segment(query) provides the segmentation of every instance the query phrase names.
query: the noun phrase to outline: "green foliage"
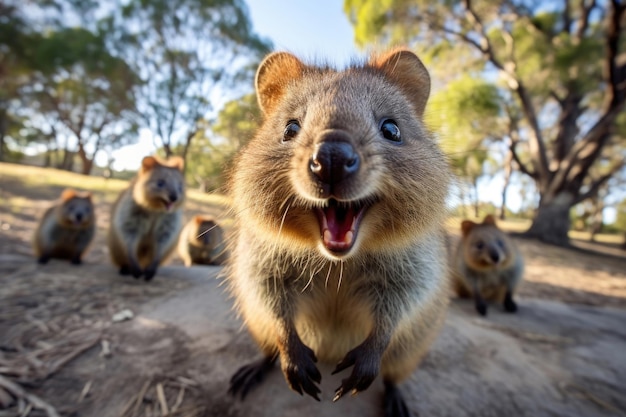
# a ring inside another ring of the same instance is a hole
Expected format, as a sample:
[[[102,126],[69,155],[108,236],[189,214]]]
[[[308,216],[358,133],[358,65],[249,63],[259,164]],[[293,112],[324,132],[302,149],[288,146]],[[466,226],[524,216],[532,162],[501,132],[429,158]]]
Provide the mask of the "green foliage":
[[[219,113],[215,121],[209,124],[210,128],[202,131],[194,139],[188,153],[186,174],[188,183],[205,191],[222,191],[225,179],[224,173],[228,171],[229,166],[236,151],[249,141],[261,122],[261,114],[255,94],[247,94],[238,99],[227,102]]]
[[[626,198],[619,203],[618,204],[616,208],[617,212],[616,218],[614,223],[613,224],[614,227],[619,230],[626,233]]]
[[[249,141],[260,124],[261,120],[261,112],[255,94],[248,94],[238,99],[227,102],[219,113],[217,119],[211,129],[215,134],[224,139],[234,148],[239,148]]]
[[[426,112],[426,123],[441,136],[442,147],[448,155],[452,165],[458,175],[465,178],[474,184],[483,173],[484,165],[489,157],[484,143],[486,139],[490,138],[494,139],[500,137],[503,133],[497,119],[501,109],[501,99],[495,86],[480,79],[465,74],[448,84],[445,89],[433,95]]]

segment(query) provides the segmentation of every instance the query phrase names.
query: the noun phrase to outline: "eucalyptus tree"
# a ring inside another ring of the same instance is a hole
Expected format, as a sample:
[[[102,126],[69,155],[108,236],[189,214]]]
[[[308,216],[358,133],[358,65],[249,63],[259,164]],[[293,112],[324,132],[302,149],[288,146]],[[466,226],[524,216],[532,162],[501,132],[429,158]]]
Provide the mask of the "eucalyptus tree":
[[[217,106],[223,104],[230,91],[249,91],[255,65],[270,48],[270,43],[255,34],[250,21],[247,7],[242,0],[129,0],[112,18],[101,22],[110,34],[109,40],[120,56],[124,56],[141,79],[141,83],[137,89],[137,102],[142,125],[151,132],[156,148],[163,149],[168,158],[173,153],[176,144],[185,158],[193,139],[207,127],[206,123]]]
[[[15,141],[26,147],[33,143],[60,144],[64,152],[61,168],[72,169],[74,155],[78,155],[82,163],[81,171],[85,174],[90,173],[95,157],[103,147],[114,148],[133,140],[135,128],[132,118],[134,107],[133,87],[137,77],[121,58],[111,55],[106,42],[107,33],[98,29],[97,22],[102,11],[100,2],[65,0],[34,0],[29,3],[10,0],[0,6],[0,26],[8,31],[0,35],[0,125],[3,120],[20,120],[21,129],[13,129]]]
[[[204,191],[223,191],[222,186],[224,182],[226,173],[234,155],[239,148],[249,141],[260,124],[261,118],[261,113],[254,93],[249,93],[228,102],[221,108],[215,119],[207,122],[207,128],[200,131],[194,140],[187,157],[186,164],[188,168],[186,172],[188,182],[197,186]]]
[[[102,33],[94,33],[84,28],[71,28],[57,30],[46,37],[46,42],[39,53],[48,56],[50,60],[58,60],[53,69],[36,74],[33,85],[24,88],[22,92],[29,95],[34,99],[32,104],[39,113],[57,121],[55,125],[58,133],[73,138],[69,146],[81,161],[81,172],[86,175],[90,174],[96,156],[105,146],[114,148],[126,144],[136,136],[136,125],[133,121],[135,106],[133,87],[137,81],[134,72],[123,60],[110,54],[108,50]]]
[[[528,234],[548,242],[563,245],[568,244],[569,212],[573,206],[596,195],[601,187],[617,172],[623,168],[626,157],[626,133],[619,119],[623,114],[626,97],[626,43],[624,34],[626,3],[622,0],[564,0],[560,2],[547,2],[514,0],[480,1],[464,0],[447,1],[440,0],[344,0],[344,10],[353,24],[357,42],[363,45],[374,43],[407,43],[438,51],[462,48],[473,58],[455,68],[459,72],[480,67],[486,77],[496,74],[503,96],[510,98],[510,104],[519,109],[521,116],[510,146],[512,156],[520,172],[533,180],[540,195],[538,207]]]

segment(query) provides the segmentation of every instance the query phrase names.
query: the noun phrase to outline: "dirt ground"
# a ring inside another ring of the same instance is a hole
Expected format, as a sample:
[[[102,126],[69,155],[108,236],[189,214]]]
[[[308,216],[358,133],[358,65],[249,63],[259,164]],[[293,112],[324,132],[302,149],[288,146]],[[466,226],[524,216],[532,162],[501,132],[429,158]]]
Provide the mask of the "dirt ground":
[[[29,243],[38,216],[59,193],[63,186],[25,185],[19,175],[1,175],[0,184],[0,416],[92,416],[101,417],[178,416],[379,416],[383,382],[377,380],[367,392],[332,403],[332,394],[344,375],[330,376],[331,365],[322,365],[322,402],[291,393],[278,369],[243,402],[226,395],[229,377],[241,365],[259,356],[256,348],[234,314],[219,282],[220,267],[184,267],[176,256],[148,283],[119,276],[109,262],[104,241],[112,192],[98,192],[98,231],[96,241],[80,267],[54,260],[45,266],[35,263]],[[626,416],[626,258],[547,246],[534,241],[516,239],[527,261],[526,275],[518,295],[519,313],[506,315],[499,306],[491,306],[487,318],[477,317],[470,301],[453,299],[443,330],[419,369],[401,387],[412,413],[423,416]],[[188,215],[202,211],[217,213],[220,208],[189,200]],[[586,248],[601,251],[601,247],[587,244]]]

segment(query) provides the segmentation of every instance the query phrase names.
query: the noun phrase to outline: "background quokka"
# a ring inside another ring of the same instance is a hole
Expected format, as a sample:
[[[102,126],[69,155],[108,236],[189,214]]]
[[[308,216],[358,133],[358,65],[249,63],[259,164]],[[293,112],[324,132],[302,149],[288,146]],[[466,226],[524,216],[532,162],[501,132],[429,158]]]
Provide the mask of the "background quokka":
[[[210,216],[200,215],[196,215],[186,224],[181,233],[179,238],[178,249],[179,256],[183,259],[185,266],[191,266],[192,264],[211,265],[221,265],[226,259],[226,246],[223,229],[219,226],[214,218]]]
[[[182,158],[172,157],[167,162],[152,156],[143,158],[140,170],[127,189],[122,192],[113,206],[108,239],[108,244],[112,261],[119,269],[121,275],[131,275],[137,278],[143,276],[147,281],[153,278],[159,266],[175,247],[183,220],[182,205],[185,198],[185,185],[182,171],[184,164]]]
[[[335,392],[334,399],[367,389],[379,373],[385,384],[385,415],[409,415],[396,384],[409,377],[428,349],[444,319],[448,298],[446,255],[442,226],[450,176],[445,158],[422,121],[430,87],[429,74],[417,56],[407,50],[395,50],[343,71],[308,65],[289,53],[272,53],[261,63],[256,76],[256,91],[265,121],[255,136],[236,157],[229,185],[234,207],[236,238],[230,252],[229,287],[246,325],[265,357],[237,371],[231,381],[230,393],[245,395],[279,359],[284,376],[292,390],[318,398],[321,376],[315,364],[317,360],[337,363],[334,373],[353,368]]]
[[[39,263],[47,263],[51,257],[70,260],[74,264],[80,264],[82,256],[93,239],[95,232],[95,217],[94,206],[91,193],[87,192],[79,192],[72,189],[67,189],[62,192],[59,201],[45,211],[36,229],[33,240],[34,251]]]
[[[466,220],[461,224],[462,236],[458,244],[453,260],[454,287],[458,295],[462,297],[473,297],[477,312],[484,316],[487,312],[487,300],[502,303],[506,312],[517,312],[517,306],[513,298],[514,291],[522,279],[524,266],[523,258],[515,244],[504,232],[497,227],[495,219],[492,215],[487,215],[481,224]]]

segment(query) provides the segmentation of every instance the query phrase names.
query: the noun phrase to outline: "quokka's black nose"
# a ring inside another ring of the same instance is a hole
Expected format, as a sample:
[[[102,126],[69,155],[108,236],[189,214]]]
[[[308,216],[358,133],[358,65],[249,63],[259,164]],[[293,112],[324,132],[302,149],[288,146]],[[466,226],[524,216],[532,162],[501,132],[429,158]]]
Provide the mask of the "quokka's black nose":
[[[335,141],[327,140],[316,145],[314,152],[310,160],[309,168],[312,173],[319,178],[319,180],[326,184],[336,184],[356,173],[360,166],[360,159],[358,154],[350,143],[345,141]]]
[[[490,257],[494,263],[498,263],[501,259],[501,256],[499,252],[495,251],[490,251],[489,256],[490,254]]]

